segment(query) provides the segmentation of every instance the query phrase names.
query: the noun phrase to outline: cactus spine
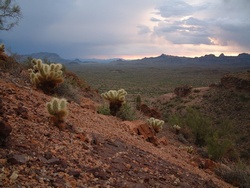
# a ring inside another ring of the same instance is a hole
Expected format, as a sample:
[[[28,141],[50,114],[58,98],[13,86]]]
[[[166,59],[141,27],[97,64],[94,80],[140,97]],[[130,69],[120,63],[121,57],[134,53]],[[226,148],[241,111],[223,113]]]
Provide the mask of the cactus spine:
[[[66,99],[62,98],[63,99],[53,98],[50,102],[46,103],[47,111],[48,111],[51,116],[52,114],[52,120],[55,125],[58,126],[65,121],[65,119],[68,114],[67,103]]]
[[[45,89],[53,88],[60,83],[64,81],[62,75],[63,73],[61,69],[62,69],[62,64],[53,64],[53,63],[49,65],[48,64],[44,64],[41,59],[33,59],[32,62],[34,64],[33,69],[29,69],[31,82],[36,86],[40,86],[45,87]]]
[[[107,92],[101,94],[102,97],[110,102],[110,106],[109,107],[111,115],[116,116],[117,113],[120,109],[122,105],[126,102],[125,97],[127,94],[127,92],[123,89],[119,89],[121,90],[116,91],[118,90],[111,90]]]
[[[147,121],[150,126],[152,126],[152,127],[157,134],[161,129],[162,131],[163,125],[165,122],[162,120],[160,120],[152,117],[147,120]]]

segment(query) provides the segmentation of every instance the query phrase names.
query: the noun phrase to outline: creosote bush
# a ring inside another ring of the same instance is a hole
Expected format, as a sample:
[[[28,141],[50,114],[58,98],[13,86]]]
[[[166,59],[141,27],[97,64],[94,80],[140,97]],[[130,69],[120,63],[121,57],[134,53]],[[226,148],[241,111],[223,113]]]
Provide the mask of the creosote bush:
[[[126,120],[131,121],[136,119],[135,111],[136,110],[132,108],[128,103],[124,103],[121,107],[116,116],[119,118],[123,120]]]
[[[162,131],[163,125],[165,122],[162,120],[160,120],[152,117],[147,120],[147,121],[149,125],[153,128],[156,133],[158,133],[161,129]]]
[[[185,114],[180,115],[176,114],[169,119],[170,124],[179,124],[182,128],[178,131],[186,138],[190,140],[188,141],[192,141],[198,146],[205,147],[211,159],[216,160],[214,161],[221,160],[224,156],[231,157],[237,157],[234,150],[234,139],[230,136],[229,136],[232,131],[229,121],[223,120],[220,124],[216,126],[212,124],[210,119],[201,114],[197,109],[189,108]],[[190,129],[190,132],[186,131]]]
[[[62,128],[62,124],[65,122],[65,118],[66,118],[68,114],[67,103],[66,99],[62,98],[63,99],[56,98],[52,98],[52,100],[50,102],[46,103],[47,110],[52,117],[52,121],[54,125],[60,127],[58,128]]]
[[[107,92],[101,94],[101,96],[105,99],[109,101],[109,105],[110,113],[111,115],[116,116],[123,104],[125,104],[126,100],[125,99],[126,94],[127,96],[127,92],[123,89],[119,89],[121,90],[116,91],[118,90],[111,90]]]
[[[250,168],[245,164],[240,165],[238,164],[234,164],[229,167],[224,166],[220,166],[216,168],[215,169],[215,173],[219,176],[226,182],[231,184],[235,186],[235,187],[246,188],[250,187]]]
[[[56,86],[64,81],[63,77],[63,73],[62,68],[63,68],[62,64],[55,64],[53,63],[49,65],[50,64],[44,64],[41,59],[33,59],[32,62],[34,64],[33,69],[29,69],[31,81],[36,87],[40,87],[46,90],[50,90],[54,88]]]

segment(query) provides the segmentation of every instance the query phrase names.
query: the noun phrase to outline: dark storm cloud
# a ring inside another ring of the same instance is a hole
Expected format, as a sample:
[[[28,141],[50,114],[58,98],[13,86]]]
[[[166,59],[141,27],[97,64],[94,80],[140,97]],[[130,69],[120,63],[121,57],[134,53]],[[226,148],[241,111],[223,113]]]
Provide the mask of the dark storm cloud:
[[[120,48],[123,44],[128,45],[138,33],[146,32],[146,26],[141,27],[140,21],[145,13],[145,9],[152,8],[152,4],[151,0],[140,1],[129,0],[125,2],[114,0],[100,0],[96,2],[85,0],[75,0],[71,1],[65,0],[45,0],[41,1],[37,0],[30,1],[26,0],[21,0],[17,2],[20,6],[23,13],[23,19],[20,21],[19,26],[15,27],[12,32],[1,33],[0,38],[8,45],[13,47],[13,49],[22,53],[41,50],[48,51],[53,48],[53,51],[60,51],[67,55],[72,54],[71,57],[76,56],[78,51],[80,55],[87,55],[85,56],[102,54],[101,49],[107,53],[106,49],[110,50],[109,54],[114,53],[116,46]],[[77,47],[81,49],[76,49]]]
[[[204,44],[210,47],[227,45],[229,50],[236,45],[241,47],[246,52],[250,52],[250,35],[248,34],[250,29],[250,0],[205,0],[201,1],[197,0],[128,0],[124,1],[110,0],[100,0],[96,1],[82,0],[31,0],[19,0],[15,2],[20,5],[23,16],[18,26],[14,27],[12,31],[8,32],[0,31],[0,41],[3,42],[15,52],[25,54],[44,51],[54,52],[66,58],[85,57],[98,57],[96,56],[116,57],[124,55],[148,54],[149,53],[157,55],[163,53],[165,49],[172,49],[171,54],[176,54],[176,48],[180,54],[180,47],[185,52],[185,44],[193,45],[194,48],[200,44]],[[178,44],[175,49],[171,46]]]

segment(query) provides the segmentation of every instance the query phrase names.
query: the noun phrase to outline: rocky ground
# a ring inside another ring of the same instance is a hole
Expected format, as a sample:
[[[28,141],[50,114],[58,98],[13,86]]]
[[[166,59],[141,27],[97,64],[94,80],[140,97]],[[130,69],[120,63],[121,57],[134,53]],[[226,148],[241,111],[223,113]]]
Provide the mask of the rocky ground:
[[[9,73],[0,72],[0,102],[1,122],[6,126],[10,126],[12,129],[10,136],[3,142],[0,148],[0,187],[80,187],[135,187],[139,188],[154,187],[203,187],[211,188],[222,187],[232,187],[214,174],[213,170],[216,164],[208,159],[203,159],[197,153],[195,148],[193,153],[188,153],[185,147],[179,147],[184,145],[174,139],[175,133],[169,132],[156,137],[153,143],[146,141],[144,135],[138,135],[140,129],[134,128],[139,124],[143,124],[143,120],[131,122],[125,122],[118,118],[111,116],[100,115],[95,111],[98,104],[89,98],[81,97],[80,104],[71,101],[68,106],[69,108],[69,115],[66,121],[66,126],[62,131],[51,124],[50,119],[45,107],[45,103],[51,100],[52,96],[47,95],[31,86],[30,83],[24,80],[22,73],[15,76]]]

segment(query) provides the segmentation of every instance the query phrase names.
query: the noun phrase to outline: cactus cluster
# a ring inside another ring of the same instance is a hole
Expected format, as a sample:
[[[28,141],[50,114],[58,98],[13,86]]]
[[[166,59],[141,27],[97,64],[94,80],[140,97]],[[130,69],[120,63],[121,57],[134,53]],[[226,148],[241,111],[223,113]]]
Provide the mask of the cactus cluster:
[[[116,91],[118,90],[111,90],[107,92],[101,94],[101,96],[105,99],[107,99],[110,103],[109,110],[110,108],[110,114],[114,116],[116,116],[117,113],[120,109],[122,105],[126,102],[125,97],[127,94],[127,92],[123,89],[119,89],[121,90]]]
[[[31,81],[34,85],[39,86],[41,86],[47,88],[53,88],[58,84],[62,82],[63,82],[63,73],[61,69],[62,69],[62,64],[55,64],[53,63],[49,65],[48,64],[44,64],[41,59],[33,59],[32,62],[34,64],[33,69],[29,69]]]
[[[3,53],[5,51],[5,47],[3,43],[1,44],[0,45],[0,53]]]
[[[52,100],[50,102],[46,103],[47,110],[52,117],[53,117],[52,119],[55,125],[59,125],[60,123],[64,122],[66,117],[68,114],[67,104],[67,100],[63,98],[61,99],[56,98],[52,98]]]
[[[107,92],[101,94],[102,97],[110,101],[111,102],[115,102],[124,103],[125,101],[125,97],[127,94],[127,92],[123,89],[119,89],[121,90],[116,91],[118,90],[111,90]]]
[[[152,117],[147,120],[147,121],[149,125],[153,128],[156,133],[158,133],[161,129],[162,131],[163,125],[165,122],[162,120],[160,120]]]

